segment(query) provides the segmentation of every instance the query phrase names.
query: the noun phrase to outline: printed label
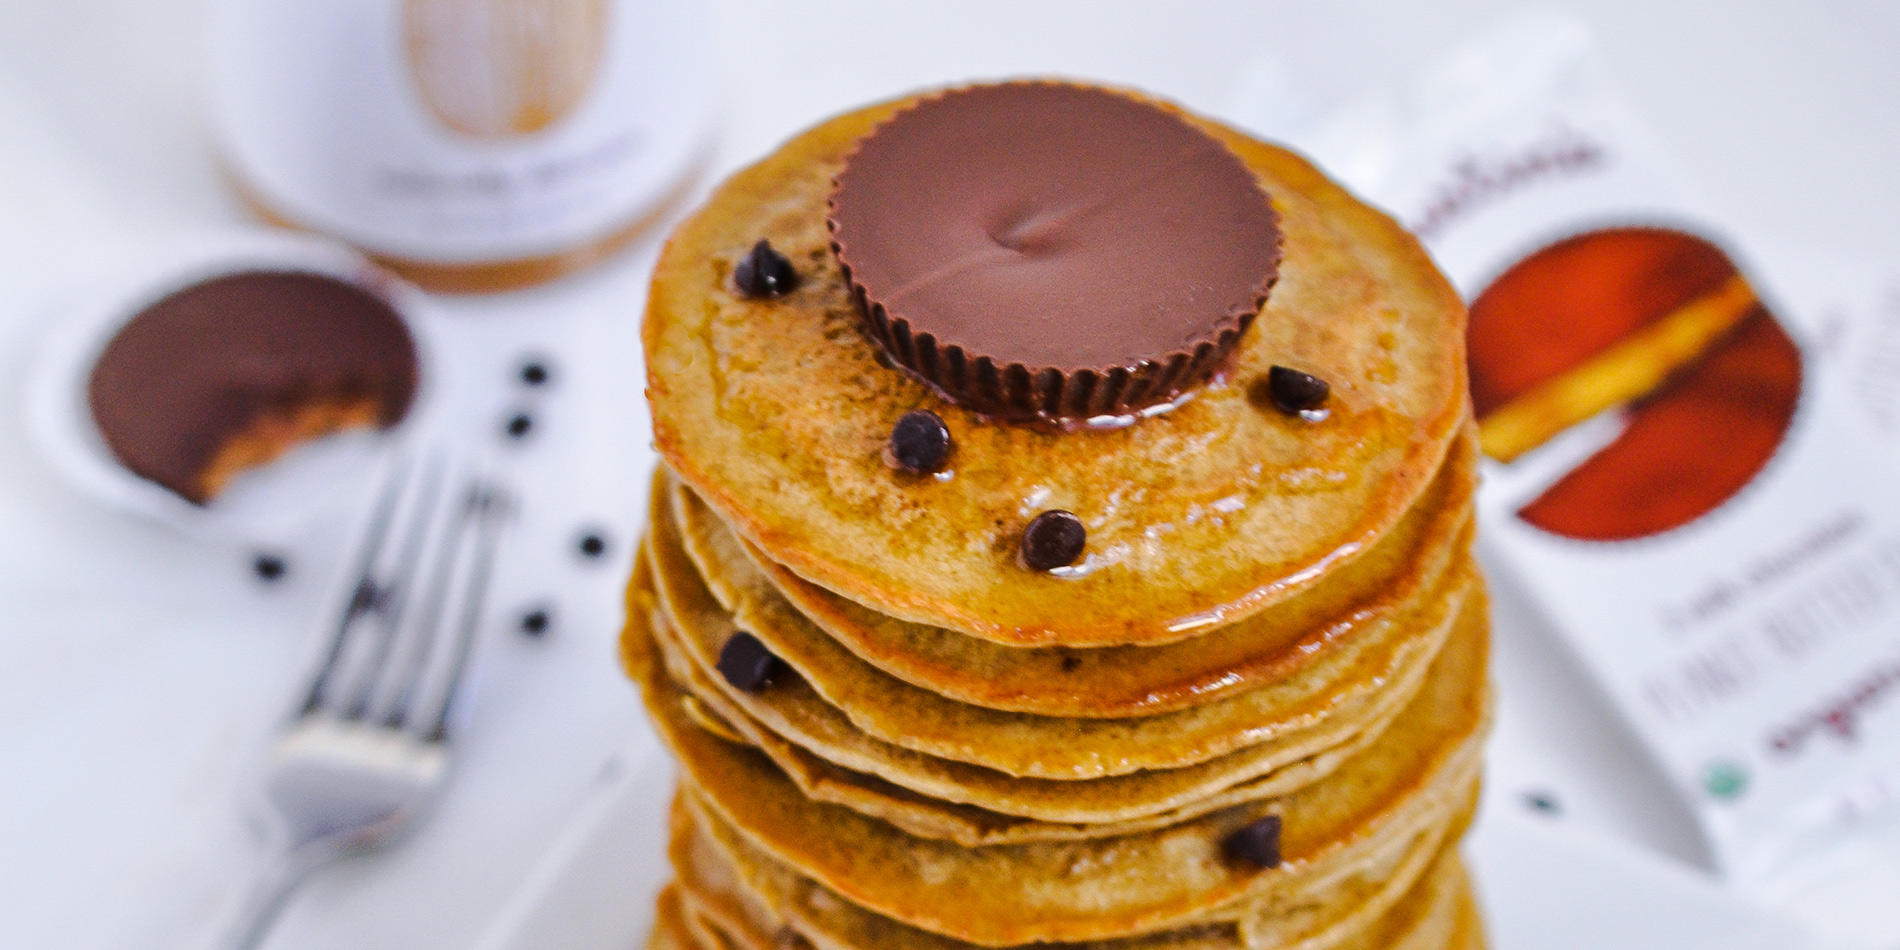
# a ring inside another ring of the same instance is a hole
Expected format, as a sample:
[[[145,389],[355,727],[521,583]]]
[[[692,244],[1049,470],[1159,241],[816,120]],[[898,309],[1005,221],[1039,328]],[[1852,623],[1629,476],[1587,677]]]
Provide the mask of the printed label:
[[[609,4],[602,0],[402,0],[409,71],[420,99],[441,123],[465,135],[493,139],[537,133],[567,116],[583,101],[601,73],[609,28]]]
[[[695,11],[688,5],[608,0],[283,0],[270,3],[225,0],[219,20],[218,104],[225,152],[240,182],[273,214],[387,255],[448,263],[498,261],[558,253],[613,234],[655,203],[681,175],[698,145],[703,110]]]
[[[1454,66],[1426,77],[1382,113],[1401,122],[1343,121],[1310,145],[1323,162],[1365,172],[1348,182],[1411,226],[1471,303],[1469,350],[1474,407],[1488,464],[1479,498],[1482,542],[1525,583],[1697,810],[1722,869],[1738,880],[1756,884],[1894,817],[1900,786],[1900,485],[1866,409],[1892,374],[1840,371],[1843,361],[1819,358],[1804,330],[1819,321],[1794,321],[1710,221],[1685,179],[1610,90],[1578,29],[1544,24],[1461,52]],[[1877,366],[1892,355],[1870,343],[1851,360]]]

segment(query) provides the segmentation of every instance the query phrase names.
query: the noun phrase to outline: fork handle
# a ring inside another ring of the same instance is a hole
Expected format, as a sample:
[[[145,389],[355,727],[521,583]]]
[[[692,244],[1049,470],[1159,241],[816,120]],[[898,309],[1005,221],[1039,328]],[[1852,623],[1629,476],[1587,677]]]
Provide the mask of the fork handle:
[[[278,850],[254,876],[243,898],[228,919],[214,947],[218,950],[252,950],[261,944],[292,893],[314,871],[337,857],[341,850],[319,842]]]

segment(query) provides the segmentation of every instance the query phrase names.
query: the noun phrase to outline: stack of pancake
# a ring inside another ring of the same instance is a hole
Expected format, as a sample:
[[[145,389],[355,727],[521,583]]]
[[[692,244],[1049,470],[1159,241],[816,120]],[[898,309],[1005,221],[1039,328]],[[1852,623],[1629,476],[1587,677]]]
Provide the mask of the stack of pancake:
[[[1004,947],[1051,942],[1134,948],[1462,948],[1482,946],[1481,928],[1455,847],[1475,805],[1488,707],[1486,605],[1469,547],[1476,458],[1463,367],[1464,309],[1413,239],[1290,153],[1164,106],[1116,93],[1211,137],[1269,196],[1283,242],[1276,280],[1215,376],[1155,410],[1079,426],[1003,420],[908,372],[867,326],[866,293],[836,247],[835,182],[872,132],[928,98],[887,103],[827,121],[731,179],[673,236],[656,270],[644,332],[657,445],[666,462],[652,484],[650,525],[630,589],[623,657],[680,769],[670,855],[678,880],[663,893],[651,946],[730,950]],[[893,424],[921,408],[941,419],[955,447],[931,472],[892,464]],[[1054,568],[1025,557],[1024,531],[1040,511],[1072,512],[1087,531],[1085,553]],[[1323,407],[1292,411],[1268,381],[1279,365],[1325,380]],[[761,242],[790,270],[761,289]]]

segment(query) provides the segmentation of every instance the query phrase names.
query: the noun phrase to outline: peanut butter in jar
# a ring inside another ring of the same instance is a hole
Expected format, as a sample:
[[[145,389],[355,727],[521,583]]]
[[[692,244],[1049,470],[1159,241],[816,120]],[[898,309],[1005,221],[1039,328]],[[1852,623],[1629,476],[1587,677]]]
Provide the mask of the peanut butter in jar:
[[[220,0],[217,21],[216,103],[223,156],[245,202],[269,221],[342,237],[427,289],[456,292],[500,290],[546,281],[597,262],[634,238],[682,181],[699,152],[705,109],[698,16],[691,6],[642,0]]]

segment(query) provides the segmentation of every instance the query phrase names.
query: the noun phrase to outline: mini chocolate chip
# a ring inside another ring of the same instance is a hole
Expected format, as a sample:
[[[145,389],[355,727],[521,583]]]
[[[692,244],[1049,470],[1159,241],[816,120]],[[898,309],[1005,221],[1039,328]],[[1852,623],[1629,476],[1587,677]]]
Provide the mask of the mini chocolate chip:
[[[1025,528],[1021,542],[1021,555],[1024,563],[1032,569],[1044,572],[1073,564],[1082,554],[1086,544],[1086,530],[1079,518],[1066,510],[1050,510],[1040,514]]]
[[[781,296],[791,292],[798,284],[798,276],[790,261],[772,247],[767,240],[760,239],[739,263],[734,272],[735,285],[746,295],[758,298]]]
[[[1064,656],[1061,661],[1061,667],[1066,672],[1072,672],[1080,667],[1082,661],[1079,657],[1071,656]]]
[[[606,552],[607,546],[605,539],[598,533],[590,532],[579,538],[578,547],[581,553],[590,558],[596,558],[601,556]]]
[[[505,430],[510,437],[517,439],[525,438],[532,429],[534,424],[532,417],[525,413],[517,413],[510,418],[505,425]]]
[[[365,577],[361,580],[353,593],[348,609],[348,614],[352,617],[374,612],[381,612],[386,609],[390,601],[390,590],[378,584],[374,579]]]
[[[527,386],[538,387],[545,385],[551,380],[552,376],[545,359],[533,358],[525,361],[520,365],[518,373],[521,382]]]
[[[756,693],[770,686],[783,669],[783,662],[752,634],[741,631],[729,638],[722,648],[716,667],[729,684],[744,692]]]
[[[523,633],[530,637],[538,638],[544,635],[549,629],[551,625],[551,617],[548,608],[536,608],[528,611],[521,616],[520,627]]]
[[[892,429],[888,443],[891,458],[901,469],[920,474],[934,473],[942,469],[953,447],[951,435],[943,419],[930,410],[914,410],[901,417]]]
[[[280,579],[287,571],[287,564],[283,558],[273,554],[263,553],[255,556],[252,565],[254,573],[264,581],[274,581]]]
[[[465,510],[472,514],[484,514],[503,508],[509,499],[495,486],[478,484],[470,488],[465,498]]]
[[[1264,869],[1277,868],[1282,862],[1280,842],[1282,822],[1278,815],[1268,815],[1241,828],[1229,835],[1222,843],[1223,851],[1232,859],[1248,863]]]
[[[1330,387],[1325,381],[1309,374],[1286,367],[1275,365],[1270,368],[1268,380],[1272,401],[1279,410],[1288,414],[1296,414],[1320,408],[1329,397]]]

